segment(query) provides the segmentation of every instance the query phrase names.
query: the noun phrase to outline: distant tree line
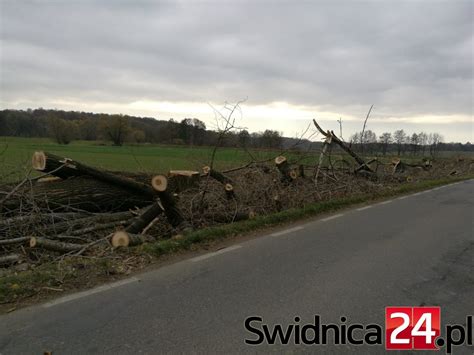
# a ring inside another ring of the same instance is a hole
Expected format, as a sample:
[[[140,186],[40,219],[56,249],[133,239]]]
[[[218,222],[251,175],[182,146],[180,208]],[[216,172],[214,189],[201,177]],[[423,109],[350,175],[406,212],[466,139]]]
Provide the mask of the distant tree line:
[[[217,143],[219,132],[207,129],[205,123],[195,118],[186,118],[180,121],[172,119],[167,120],[158,120],[154,118],[112,114],[99,114],[95,113],[41,109],[5,110],[0,111],[0,136],[35,137],[50,137],[60,144],[68,144],[74,140],[97,141],[101,140],[110,141],[113,145],[120,146],[126,143],[143,143],[208,146],[212,146]],[[435,133],[416,133],[408,134],[401,129],[392,133],[384,132],[378,138],[376,133],[370,130],[366,130],[352,135],[348,143],[355,150],[365,154],[392,154],[435,155],[440,151],[474,151],[473,145],[469,143],[444,143],[442,135]],[[311,142],[305,139],[299,139],[284,137],[279,131],[267,129],[263,132],[251,133],[244,129],[239,131],[227,133],[220,146],[251,148],[308,150],[321,147],[321,142]]]
[[[113,145],[120,146],[126,143],[144,143],[190,145],[214,145],[218,138],[218,133],[207,129],[205,123],[195,118],[186,118],[178,122],[173,119],[167,121],[159,120],[149,117],[139,117],[126,115],[108,114],[54,110],[49,110],[41,109],[15,110],[6,110],[0,111],[0,136],[37,137],[50,137],[60,144],[68,144],[74,140],[86,140],[90,141],[101,140],[110,141]],[[246,129],[238,132],[229,132],[221,145],[231,147],[266,148],[281,148],[287,138],[283,138],[280,132],[273,130],[268,130],[258,133],[249,133]]]
[[[427,133],[423,132],[408,134],[402,129],[392,132],[384,132],[378,138],[375,132],[369,130],[362,132],[357,132],[350,137],[350,144],[355,150],[363,153],[372,154],[380,153],[384,155],[388,154],[404,155],[408,154],[417,155],[425,155],[436,156],[441,151],[474,151],[473,145],[469,142],[465,144],[457,143],[444,143],[444,139],[442,135],[438,133]]]

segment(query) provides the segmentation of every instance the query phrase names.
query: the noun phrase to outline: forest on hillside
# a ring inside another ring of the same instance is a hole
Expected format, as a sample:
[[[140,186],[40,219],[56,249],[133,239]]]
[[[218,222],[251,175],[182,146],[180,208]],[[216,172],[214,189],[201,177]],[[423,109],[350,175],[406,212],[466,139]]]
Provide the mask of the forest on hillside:
[[[150,117],[141,117],[125,115],[43,109],[22,110],[0,110],[0,136],[29,137],[49,137],[61,144],[68,144],[75,140],[98,141],[108,141],[113,145],[121,146],[126,143],[141,143],[208,146],[215,146],[219,138],[219,132],[208,128],[201,120],[194,118],[185,118],[179,121],[173,119],[165,120],[160,120]],[[442,134],[420,132],[408,133],[401,129],[391,132],[384,132],[379,135],[369,129],[353,134],[347,143],[351,145],[355,150],[369,154],[392,154],[435,155],[440,151],[463,151],[470,152],[474,151],[474,146],[470,142],[464,143],[444,143]],[[284,137],[279,131],[267,129],[263,132],[257,132],[251,133],[245,129],[227,132],[224,140],[218,144],[227,147],[260,148],[274,149],[290,147],[303,150],[313,149],[321,147],[321,142],[312,142],[302,137],[297,138]]]

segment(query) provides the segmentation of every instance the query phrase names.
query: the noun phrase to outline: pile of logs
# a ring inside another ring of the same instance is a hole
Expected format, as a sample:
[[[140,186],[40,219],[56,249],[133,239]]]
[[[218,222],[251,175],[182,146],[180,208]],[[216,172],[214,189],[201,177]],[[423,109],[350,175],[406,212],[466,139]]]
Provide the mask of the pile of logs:
[[[433,162],[428,159],[416,164],[396,159],[385,165],[376,158],[366,161],[354,152],[331,131],[325,131],[314,121],[315,126],[324,137],[324,144],[320,155],[313,166],[305,165],[298,161],[291,161],[282,153],[272,161],[254,162],[226,171],[218,171],[212,165],[203,167],[202,171],[172,170],[165,174],[156,175],[113,172],[95,168],[71,159],[40,151],[33,154],[32,167],[42,175],[17,184],[0,188],[0,267],[15,265],[22,262],[37,263],[70,255],[77,255],[110,252],[117,248],[131,247],[156,240],[186,234],[193,230],[221,223],[229,223],[250,219],[256,216],[304,206],[315,202],[349,194],[381,190],[391,183],[410,182],[416,176],[415,171],[428,174],[433,168]],[[335,145],[347,154],[347,158],[331,161],[330,148]],[[449,172],[458,170],[448,167]]]

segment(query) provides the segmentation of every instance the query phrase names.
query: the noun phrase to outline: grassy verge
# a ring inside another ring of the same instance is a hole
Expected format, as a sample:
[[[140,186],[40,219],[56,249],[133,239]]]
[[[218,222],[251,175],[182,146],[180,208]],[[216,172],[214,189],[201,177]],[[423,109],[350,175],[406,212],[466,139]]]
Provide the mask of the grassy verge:
[[[389,190],[368,194],[358,195],[316,203],[299,209],[292,209],[269,215],[256,217],[255,219],[214,227],[199,230],[185,235],[182,239],[172,240],[165,240],[143,245],[130,252],[136,255],[148,254],[155,258],[165,255],[197,247],[201,244],[218,241],[230,237],[290,222],[317,215],[336,211],[357,204],[375,201],[399,195],[420,191],[455,182],[474,178],[474,175],[422,181],[417,183],[399,186]],[[56,295],[60,292],[91,287],[125,273],[116,270],[123,270],[119,260],[114,259],[114,261],[97,259],[78,258],[65,260],[60,263],[43,264],[37,268],[4,276],[0,275],[0,311],[6,312],[23,303],[31,303]]]

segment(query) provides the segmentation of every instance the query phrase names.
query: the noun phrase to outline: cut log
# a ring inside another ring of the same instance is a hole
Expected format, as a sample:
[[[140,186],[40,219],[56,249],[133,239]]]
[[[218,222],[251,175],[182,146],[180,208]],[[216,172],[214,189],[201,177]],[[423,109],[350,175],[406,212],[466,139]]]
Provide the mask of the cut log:
[[[203,172],[205,176],[209,175],[209,176],[223,184],[233,184],[233,183],[232,179],[231,179],[222,173],[214,169],[212,169],[208,166],[204,166],[206,167],[203,167]]]
[[[35,170],[45,172],[50,172],[55,176],[60,176],[56,174],[60,172],[60,175],[69,177],[74,176],[89,176],[97,180],[113,185],[142,196],[151,197],[155,195],[153,190],[147,185],[125,177],[102,170],[94,168],[72,160],[72,159],[56,156],[52,154],[40,151],[41,152],[35,152],[33,156],[32,165]],[[60,166],[64,166],[56,172],[52,172]]]
[[[33,154],[32,159],[32,168],[38,171],[46,173],[53,172],[52,175],[64,179],[74,176],[78,176],[78,171],[72,166],[68,166],[68,162],[70,162],[70,159],[61,157],[48,153],[47,154],[41,151],[38,151]]]
[[[305,168],[303,164],[300,164],[298,167],[298,174],[301,178],[305,178]]]
[[[392,174],[399,173],[401,173],[405,171],[405,169],[404,165],[399,158],[396,158],[392,160],[393,169],[392,170]]]
[[[204,176],[208,176],[214,179],[224,185],[224,190],[227,198],[230,199],[235,198],[235,193],[232,179],[231,179],[222,173],[214,169],[212,169],[208,166],[204,166],[206,167],[203,167],[203,172]]]
[[[151,182],[153,189],[154,189],[158,192],[164,192],[167,190],[168,186],[168,180],[166,176],[162,175],[157,175],[153,177]]]
[[[53,224],[61,222],[67,220],[86,217],[88,215],[84,213],[69,212],[71,213],[58,213],[50,212],[52,213],[31,214],[7,218],[3,220],[0,220],[0,236],[10,233],[15,234],[16,230],[20,229],[23,226],[27,226],[34,223],[36,225],[49,224]]]
[[[30,240],[30,237],[17,237],[19,238],[4,239],[0,239],[0,246],[12,245],[17,244],[21,244],[26,242]]]
[[[400,158],[394,158],[392,161],[393,170],[392,168],[392,174],[405,172],[409,168],[420,168],[424,170],[429,170],[432,166],[431,161],[427,160],[424,160],[420,163],[408,163],[402,162]]]
[[[85,247],[84,245],[72,243],[63,242],[55,241],[50,239],[37,237],[31,237],[29,244],[31,248],[42,248],[48,250],[65,253],[69,252],[78,251]]]
[[[281,181],[284,182],[290,182],[294,180],[294,174],[292,174],[292,170],[293,171],[290,167],[289,163],[287,161],[286,157],[282,156],[279,156],[275,158],[275,164],[279,171],[281,175]]]
[[[137,233],[141,233],[155,218],[163,212],[163,209],[160,204],[156,202],[148,208],[140,215],[136,217],[133,221],[125,230],[126,232],[134,234]]]
[[[235,194],[234,189],[232,184],[228,183],[226,183],[224,188],[225,190],[226,196],[228,199],[232,199],[235,198]]]
[[[184,219],[181,212],[177,206],[176,202],[172,194],[168,190],[168,180],[166,176],[162,175],[157,175],[152,178],[151,184],[153,188],[157,193],[163,207],[166,216],[170,224],[175,228],[181,230],[190,229],[190,225]]]
[[[168,174],[168,178],[170,187],[170,191],[177,193],[179,193],[188,189],[198,187],[199,183],[200,176],[199,172],[195,171],[185,170],[171,170]]]
[[[111,239],[111,243],[114,248],[122,247],[126,247],[139,245],[144,243],[150,239],[146,236],[141,234],[135,234],[124,231],[119,231],[115,232]]]
[[[8,266],[13,264],[21,260],[21,256],[17,254],[9,254],[11,255],[0,256],[0,266]]]
[[[133,212],[127,211],[128,212],[109,213],[105,213],[92,216],[69,221],[62,222],[50,225],[45,228],[39,228],[38,231],[43,234],[59,234],[70,233],[74,234],[78,231],[84,231],[85,228],[91,228],[93,229],[104,225],[109,226],[105,228],[113,227],[115,224],[120,225],[122,221],[130,221],[134,216]]]
[[[366,166],[368,166],[373,163],[378,161],[377,158],[373,158],[363,165],[361,165],[357,168],[355,170],[356,173],[360,171],[365,169]]]
[[[69,235],[67,236],[79,236],[86,235],[91,233],[95,233],[101,231],[109,229],[114,229],[120,226],[124,226],[130,224],[129,220],[121,220],[119,221],[118,221],[107,223],[102,224],[94,225],[80,229],[73,230],[67,234]]]
[[[298,177],[298,171],[297,171],[293,169],[291,169],[289,173],[290,178],[293,180],[297,179]]]
[[[77,210],[81,210],[87,212],[101,212],[124,211],[137,207],[140,208],[150,205],[154,200],[154,196],[149,196],[137,195],[135,192],[102,182],[90,177],[84,176],[82,177],[73,177],[53,183],[43,184],[37,184],[30,188],[29,186],[24,188],[5,202],[3,206],[4,211],[12,211],[32,205],[47,210],[54,210],[55,212]]]

